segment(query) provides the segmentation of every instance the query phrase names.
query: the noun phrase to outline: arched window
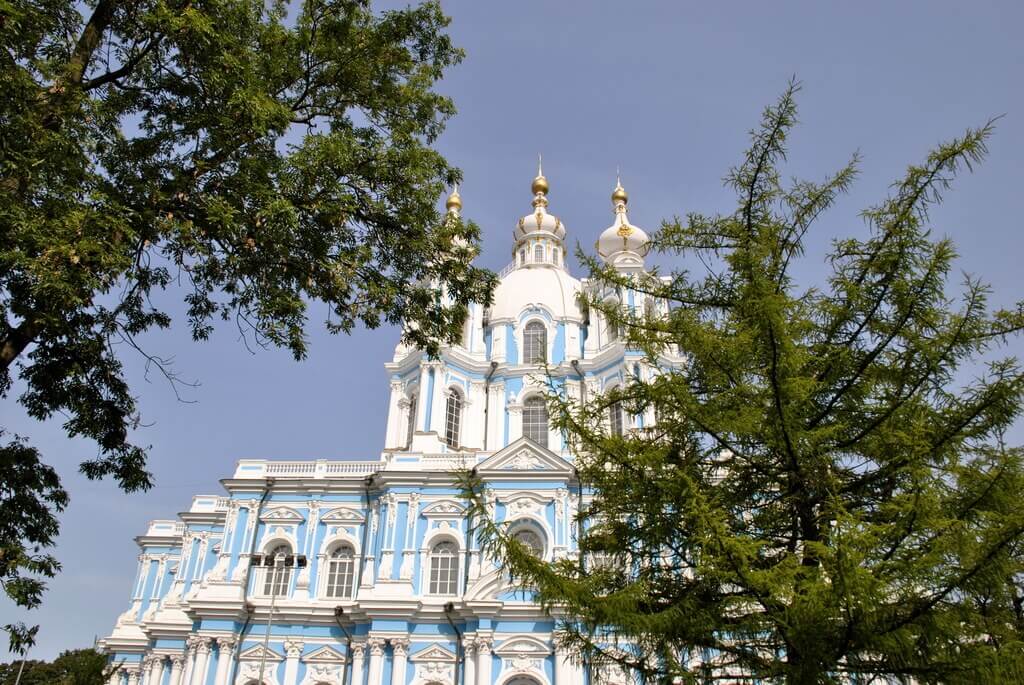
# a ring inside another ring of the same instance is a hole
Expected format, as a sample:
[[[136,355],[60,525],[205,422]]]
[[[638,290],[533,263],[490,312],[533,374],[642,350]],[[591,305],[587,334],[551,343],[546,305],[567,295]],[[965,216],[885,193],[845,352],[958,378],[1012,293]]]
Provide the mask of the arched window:
[[[521,528],[513,533],[513,539],[528,549],[530,553],[539,558],[542,558],[544,554],[544,543],[542,537],[536,532],[530,528]]]
[[[521,249],[519,252],[519,264],[522,265],[525,263],[526,257],[526,253],[525,249]]]
[[[523,419],[523,435],[542,446],[547,447],[548,443],[548,414],[545,399],[536,395],[525,399],[522,415]]]
[[[263,595],[268,596],[281,596],[286,594],[290,585],[291,567],[286,565],[282,557],[286,557],[292,554],[289,544],[278,544],[265,555],[273,561],[273,566],[263,566]]]
[[[327,572],[327,581],[326,596],[334,598],[349,598],[352,594],[354,582],[354,549],[349,544],[342,544],[333,551],[329,558]]]
[[[406,448],[411,448],[413,436],[415,431],[418,403],[418,388],[414,388],[409,397],[406,444]]]
[[[539,263],[544,261],[544,247],[541,243],[534,246],[534,261]]]
[[[453,595],[457,593],[458,589],[459,555],[457,546],[453,542],[445,540],[434,545],[430,553],[430,572],[429,593],[435,595]]]
[[[524,330],[524,361],[529,364],[538,363],[544,363],[546,360],[547,345],[546,338],[547,330],[545,325],[539,321],[531,321],[526,326]]]
[[[448,392],[446,411],[445,436],[445,442],[449,447],[456,448],[459,446],[461,425],[462,401],[462,397],[458,390],[453,388]]]
[[[552,253],[552,262],[557,265],[560,263],[560,252],[558,248],[553,248]]]
[[[612,434],[616,436],[622,436],[624,432],[624,420],[623,409],[621,403],[617,401],[609,406],[609,412],[610,426]]]

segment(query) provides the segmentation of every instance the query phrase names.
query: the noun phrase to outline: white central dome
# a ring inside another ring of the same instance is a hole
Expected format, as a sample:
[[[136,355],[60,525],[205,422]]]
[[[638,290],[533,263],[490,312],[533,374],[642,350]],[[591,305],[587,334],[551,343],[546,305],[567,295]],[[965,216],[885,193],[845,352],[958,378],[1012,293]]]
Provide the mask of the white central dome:
[[[582,319],[577,301],[577,295],[581,287],[580,281],[568,274],[565,270],[558,268],[523,268],[513,270],[503,277],[496,288],[490,318],[492,322],[502,320],[517,321],[524,311],[535,308],[546,310],[556,320],[567,318],[577,320]]]

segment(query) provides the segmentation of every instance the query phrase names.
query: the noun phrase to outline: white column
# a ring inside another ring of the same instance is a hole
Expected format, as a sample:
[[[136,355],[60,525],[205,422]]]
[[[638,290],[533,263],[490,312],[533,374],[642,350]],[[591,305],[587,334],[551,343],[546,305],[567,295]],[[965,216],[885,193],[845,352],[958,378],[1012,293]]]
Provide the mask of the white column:
[[[110,674],[106,682],[106,685],[122,685],[124,671],[119,668],[117,668]]]
[[[424,428],[425,424],[428,404],[433,400],[427,394],[429,387],[429,366],[422,363],[420,371],[420,379],[418,387],[418,399],[416,409],[416,422],[414,426],[414,431],[420,431],[429,430],[429,427]]]
[[[127,685],[139,685],[140,679],[140,674],[138,670],[130,670],[128,672]]]
[[[487,425],[487,439],[486,450],[495,451],[504,446],[504,423],[505,401],[505,386],[503,382],[496,382],[491,384],[488,391],[490,395],[488,406]]]
[[[446,388],[444,383],[445,379],[444,375],[444,366],[438,362],[430,362],[429,365],[434,374],[433,394],[430,400],[432,405],[431,414],[431,424],[427,429],[436,433],[443,439],[445,430]]]
[[[196,652],[196,657],[192,675],[189,685],[203,685],[206,683],[207,671],[211,647],[209,638],[199,638],[199,641]]]
[[[175,656],[171,658],[170,685],[182,685],[183,668],[185,659],[183,656]]]
[[[468,637],[463,639],[463,662],[465,670],[464,678],[464,682],[470,685],[475,685],[476,681],[476,645],[475,638]]]
[[[351,648],[352,654],[351,685],[362,685],[364,677],[364,656],[366,647],[365,643],[352,643]]]
[[[492,665],[491,648],[493,642],[489,639],[485,638],[477,640],[477,660],[476,681],[477,685],[491,685],[492,681],[491,677]]]
[[[408,651],[410,641],[405,638],[390,639],[393,650],[393,661],[391,681],[391,685],[405,685]]]
[[[404,396],[402,384],[401,380],[392,380],[390,384],[390,390],[391,390],[386,428],[386,440],[385,449],[392,448],[399,448],[404,446],[404,432],[400,430],[403,412],[400,403]]]
[[[370,637],[367,642],[370,651],[370,655],[368,669],[368,678],[367,685],[382,685],[384,642],[382,638]]]
[[[154,661],[153,666],[150,671],[153,685],[162,685],[165,671],[165,656],[159,655],[154,657]]]
[[[155,666],[155,657],[151,655],[146,655],[141,661],[141,665],[140,680],[142,685],[152,685],[154,681],[153,678],[153,673]]]
[[[522,403],[518,400],[514,404],[510,403],[507,407],[509,414],[509,444],[522,437]]]
[[[215,685],[228,685],[228,681],[230,676],[236,642],[233,637],[217,637],[217,642],[219,649],[215,679]]]
[[[181,685],[189,685],[191,675],[196,659],[196,653],[198,646],[198,638],[192,636],[186,639],[186,649],[182,672],[180,681]]]
[[[304,641],[288,638],[284,644],[286,653],[286,657],[284,677],[284,685],[297,685],[297,680],[299,665],[299,661],[304,645]]]
[[[558,638],[556,635],[555,656],[555,685],[567,685],[577,682],[574,678],[573,665],[570,659],[568,650],[558,644]]]

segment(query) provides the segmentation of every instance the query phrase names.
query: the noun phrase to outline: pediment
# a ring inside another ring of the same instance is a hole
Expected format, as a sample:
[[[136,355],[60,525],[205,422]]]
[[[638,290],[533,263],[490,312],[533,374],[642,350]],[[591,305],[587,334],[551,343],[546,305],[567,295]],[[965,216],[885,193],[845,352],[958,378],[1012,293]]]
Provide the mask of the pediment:
[[[546,476],[567,476],[572,474],[572,465],[551,451],[524,437],[517,440],[488,458],[477,467],[477,473],[506,474],[513,471],[518,474],[527,473],[535,473]]]
[[[422,515],[429,517],[454,516],[459,517],[463,514],[465,507],[461,504],[454,500],[447,499],[428,504],[422,511]]]
[[[308,662],[333,662],[338,663],[346,661],[344,655],[329,646],[324,646],[303,657],[303,661]]]
[[[320,519],[322,522],[331,523],[360,523],[365,520],[365,516],[359,511],[355,509],[347,507],[337,507],[323,514]]]
[[[552,653],[552,648],[546,643],[536,638],[529,636],[519,636],[508,638],[494,648],[494,653],[504,657],[543,657]]]
[[[265,522],[282,523],[298,523],[304,520],[304,516],[294,509],[284,506],[270,507],[259,516],[260,520]]]
[[[266,660],[271,661],[280,661],[284,659],[284,656],[269,648],[265,649],[262,645],[256,645],[241,652],[238,658],[241,660],[261,660],[266,654]]]
[[[409,660],[415,662],[455,662],[456,656],[454,653],[438,644],[434,643],[426,648],[410,655]]]

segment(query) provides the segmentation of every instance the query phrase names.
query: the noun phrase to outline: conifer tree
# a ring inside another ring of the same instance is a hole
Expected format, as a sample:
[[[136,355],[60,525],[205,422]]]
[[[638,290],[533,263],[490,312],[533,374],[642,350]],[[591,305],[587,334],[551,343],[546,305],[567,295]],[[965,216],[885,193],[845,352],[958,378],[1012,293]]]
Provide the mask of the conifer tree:
[[[578,517],[580,557],[540,562],[488,518],[483,484],[470,473],[463,483],[477,532],[486,549],[562,623],[564,641],[593,668],[615,663],[648,682],[771,682],[800,684],[843,682],[987,683],[1024,681],[1024,474],[1021,451],[1003,438],[1020,413],[1024,379],[1018,361],[1006,355],[1006,341],[1024,326],[1023,308],[990,311],[988,286],[974,277],[949,284],[956,254],[950,240],[933,236],[928,215],[956,175],[983,159],[992,122],[938,147],[894,185],[888,197],[863,213],[867,234],[834,241],[826,260],[831,275],[816,287],[801,287],[792,274],[808,232],[856,177],[857,158],[824,182],[781,182],[787,139],[796,121],[795,83],[765,112],[742,162],[726,176],[737,197],[736,210],[718,215],[695,214],[664,223],[651,245],[666,260],[698,257],[707,271],[625,277],[588,260],[597,280],[610,287],[633,290],[668,305],[662,316],[631,312],[595,299],[587,303],[620,327],[628,348],[640,350],[660,374],[582,403],[571,394],[550,396],[552,418],[567,437],[586,494]],[[657,415],[657,424],[614,436],[605,417],[615,401],[631,414]],[[669,369],[664,352],[677,349],[686,363]]]

